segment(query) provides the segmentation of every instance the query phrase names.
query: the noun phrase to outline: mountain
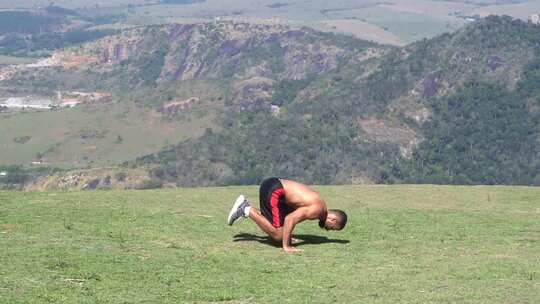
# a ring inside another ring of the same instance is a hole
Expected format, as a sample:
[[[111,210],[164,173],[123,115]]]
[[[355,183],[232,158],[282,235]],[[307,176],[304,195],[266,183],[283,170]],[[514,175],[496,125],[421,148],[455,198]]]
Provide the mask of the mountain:
[[[334,70],[346,62],[357,62],[378,55],[378,50],[384,50],[388,48],[352,38],[319,32],[307,28],[295,29],[278,25],[262,25],[242,23],[225,22],[194,25],[190,24],[177,24],[158,26],[139,27],[122,31],[119,35],[114,35],[62,51],[58,51],[50,58],[41,62],[42,69],[33,70],[23,69],[23,73],[11,75],[6,83],[29,87],[46,86],[40,79],[54,77],[61,80],[57,73],[65,74],[65,78],[85,78],[84,82],[74,84],[59,80],[56,84],[59,89],[72,89],[76,88],[124,91],[127,87],[139,89],[144,87],[157,88],[183,84],[190,81],[209,80],[232,85],[233,89],[242,89],[247,92],[254,85],[266,92],[281,80],[301,80],[313,75],[318,75]],[[258,103],[258,101],[234,99],[239,102]],[[235,97],[241,97],[242,92],[234,91]],[[25,74],[30,74],[31,78],[24,78]]]
[[[55,146],[39,153],[40,159],[50,163],[73,163],[72,155],[84,154],[86,159],[78,159],[80,166],[98,167],[127,160],[124,166],[148,170],[152,180],[171,185],[200,185],[253,184],[270,175],[292,178],[311,183],[385,183],[540,184],[540,26],[506,17],[489,17],[473,23],[456,32],[422,40],[401,48],[382,46],[349,37],[318,32],[307,28],[293,29],[283,26],[225,22],[191,25],[168,25],[139,27],[57,52],[38,67],[13,69],[0,84],[0,92],[46,94],[58,91],[108,92],[111,97],[98,102],[84,103],[74,110],[80,118],[95,115],[83,128],[65,113],[66,124],[81,128],[75,133],[54,132]],[[107,129],[91,123],[104,114],[114,122],[99,120]],[[123,124],[137,129],[127,137]],[[165,134],[163,125],[180,131]],[[164,142],[164,138],[175,140],[176,144]],[[13,121],[22,114],[10,114]],[[185,131],[196,125],[196,132]],[[63,153],[68,148],[76,153]],[[21,133],[15,138],[27,138]]]
[[[230,113],[222,122],[224,133],[208,132],[200,139],[183,142],[159,153],[140,159],[139,163],[159,164],[156,176],[187,185],[206,184],[255,183],[267,175],[285,176],[315,183],[398,182],[486,184],[536,184],[540,181],[539,102],[538,88],[540,27],[506,17],[489,17],[452,34],[446,34],[391,51],[380,58],[347,64],[312,81],[285,100],[279,114],[274,116],[268,111]]]
[[[11,130],[0,137],[3,164],[28,164],[32,161],[65,168],[107,166],[157,151],[163,147],[182,140],[201,137],[205,129],[222,130],[220,122],[223,113],[262,108],[270,109],[271,104],[280,105],[292,86],[306,86],[310,80],[350,62],[356,62],[379,56],[390,48],[343,36],[323,33],[305,28],[293,29],[283,26],[224,22],[195,25],[168,25],[132,28],[85,44],[58,50],[49,58],[27,65],[0,67],[0,96],[15,96],[22,106],[31,105],[33,99],[48,101],[53,110],[48,112],[22,111],[4,111],[0,127]],[[33,124],[48,125],[48,128],[29,128]]]

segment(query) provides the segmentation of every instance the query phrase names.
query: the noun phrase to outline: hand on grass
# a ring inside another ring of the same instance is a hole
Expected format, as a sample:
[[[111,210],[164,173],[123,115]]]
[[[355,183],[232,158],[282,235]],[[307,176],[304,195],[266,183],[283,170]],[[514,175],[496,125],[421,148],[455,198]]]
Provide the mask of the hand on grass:
[[[287,246],[288,247],[283,247],[284,250],[288,253],[298,253],[303,251],[304,250],[295,247]]]

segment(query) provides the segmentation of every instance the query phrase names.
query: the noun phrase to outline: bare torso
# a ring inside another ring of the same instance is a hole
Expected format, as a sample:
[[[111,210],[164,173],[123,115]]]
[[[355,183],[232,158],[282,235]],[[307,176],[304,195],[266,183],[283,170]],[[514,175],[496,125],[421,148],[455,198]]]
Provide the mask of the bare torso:
[[[285,191],[285,198],[287,206],[293,209],[304,208],[308,208],[312,211],[308,213],[310,215],[307,219],[314,219],[318,218],[322,219],[326,218],[327,209],[326,205],[324,201],[319,194],[311,188],[306,185],[291,180],[281,179],[280,180]]]

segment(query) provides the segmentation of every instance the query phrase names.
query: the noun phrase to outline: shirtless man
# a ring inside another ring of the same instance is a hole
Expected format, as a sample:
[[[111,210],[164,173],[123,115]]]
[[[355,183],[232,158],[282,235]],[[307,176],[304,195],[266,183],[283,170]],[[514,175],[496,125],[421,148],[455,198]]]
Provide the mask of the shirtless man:
[[[261,184],[259,190],[260,210],[252,207],[242,194],[236,200],[228,216],[228,224],[231,225],[239,218],[244,217],[249,217],[266,233],[276,241],[281,241],[283,249],[287,252],[298,252],[302,250],[291,246],[291,235],[295,225],[305,220],[319,220],[319,226],[328,230],[339,230],[343,229],[347,221],[347,216],[343,211],[335,209],[328,210],[325,203],[318,193],[306,185],[290,180],[275,178],[275,177],[265,179]]]

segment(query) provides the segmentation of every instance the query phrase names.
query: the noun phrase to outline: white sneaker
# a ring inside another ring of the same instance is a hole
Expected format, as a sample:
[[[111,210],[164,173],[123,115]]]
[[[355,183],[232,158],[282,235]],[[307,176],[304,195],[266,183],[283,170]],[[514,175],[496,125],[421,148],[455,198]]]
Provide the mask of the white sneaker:
[[[249,204],[243,195],[239,195],[232,207],[232,208],[229,213],[228,218],[228,225],[232,225],[237,218],[245,217],[244,211],[245,207],[249,206]]]

